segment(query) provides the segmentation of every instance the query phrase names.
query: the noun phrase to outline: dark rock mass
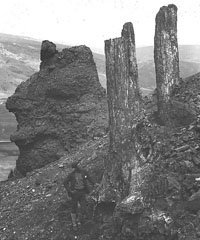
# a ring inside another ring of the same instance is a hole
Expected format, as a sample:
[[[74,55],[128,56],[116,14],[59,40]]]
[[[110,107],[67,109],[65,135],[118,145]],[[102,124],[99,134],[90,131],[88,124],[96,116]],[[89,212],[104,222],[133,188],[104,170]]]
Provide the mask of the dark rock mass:
[[[90,139],[104,135],[106,130],[107,118],[107,107],[104,90],[100,85],[95,64],[91,50],[85,46],[80,46],[64,49],[60,52],[57,51],[54,43],[47,41],[43,41],[41,49],[41,58],[40,71],[31,76],[27,81],[21,83],[17,88],[15,92],[7,101],[6,105],[7,109],[15,114],[18,125],[17,131],[11,137],[11,141],[15,142],[19,148],[20,154],[16,164],[17,170],[24,174],[35,169],[43,166],[50,162],[57,160],[65,151],[69,151],[78,145]]]
[[[42,62],[47,61],[52,57],[58,52],[56,49],[56,45],[54,43],[47,40],[43,41],[42,43],[40,57],[40,59]]]
[[[156,17],[156,25],[154,41],[154,55],[156,75],[157,94],[158,100],[158,110],[161,120],[165,123],[170,122],[169,117],[169,108],[168,104],[170,99],[170,96],[174,86],[179,83],[179,59],[177,37],[177,7],[172,4],[170,5],[161,7]]]

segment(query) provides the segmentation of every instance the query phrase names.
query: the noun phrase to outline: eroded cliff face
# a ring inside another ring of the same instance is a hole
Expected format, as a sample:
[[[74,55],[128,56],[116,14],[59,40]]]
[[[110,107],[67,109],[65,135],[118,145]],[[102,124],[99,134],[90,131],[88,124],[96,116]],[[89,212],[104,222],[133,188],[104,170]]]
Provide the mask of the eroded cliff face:
[[[36,168],[40,168],[48,163],[56,160],[61,157],[64,152],[73,150],[72,149],[87,140],[104,135],[106,130],[107,120],[107,106],[105,96],[105,91],[100,85],[95,64],[91,50],[85,46],[80,46],[64,49],[60,52],[57,51],[54,43],[47,41],[43,41],[41,49],[41,58],[40,71],[18,86],[15,92],[7,101],[6,105],[7,109],[15,114],[18,124],[17,130],[11,137],[11,141],[15,142],[21,152],[16,163],[17,170],[24,174]]]

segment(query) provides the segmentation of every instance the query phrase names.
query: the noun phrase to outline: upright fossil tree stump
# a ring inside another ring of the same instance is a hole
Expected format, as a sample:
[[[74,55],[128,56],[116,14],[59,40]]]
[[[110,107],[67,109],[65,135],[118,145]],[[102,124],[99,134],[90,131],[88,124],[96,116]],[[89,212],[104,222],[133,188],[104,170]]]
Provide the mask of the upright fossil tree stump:
[[[106,68],[107,84],[108,105],[109,113],[109,157],[105,164],[106,169],[104,174],[105,186],[105,193],[108,188],[107,195],[111,194],[115,195],[115,199],[120,200],[127,196],[129,192],[131,183],[132,168],[134,168],[134,157],[135,155],[133,146],[130,140],[131,132],[131,127],[134,123],[133,120],[135,115],[139,110],[139,102],[138,71],[135,50],[135,40],[133,27],[132,23],[126,23],[123,27],[122,33],[120,38],[111,39],[105,41]],[[104,198],[107,198],[106,193]]]
[[[159,11],[156,16],[156,24],[154,42],[154,56],[156,75],[157,94],[158,100],[158,109],[159,115],[161,119],[165,125],[171,125],[170,112],[170,104],[169,102],[171,93],[175,84],[178,84],[179,80],[179,59],[177,37],[177,7],[172,4],[170,5],[161,7]]]

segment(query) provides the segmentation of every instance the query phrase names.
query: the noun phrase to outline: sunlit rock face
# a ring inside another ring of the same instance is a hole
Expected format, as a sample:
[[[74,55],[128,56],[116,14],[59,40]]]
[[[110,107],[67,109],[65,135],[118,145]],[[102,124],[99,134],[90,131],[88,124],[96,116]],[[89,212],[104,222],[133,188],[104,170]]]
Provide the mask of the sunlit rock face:
[[[177,7],[172,4],[170,5],[161,7],[159,11],[156,16],[156,24],[154,42],[154,56],[156,75],[157,94],[158,100],[158,110],[161,118],[163,122],[167,122],[169,117],[168,110],[168,103],[170,99],[170,95],[173,89],[174,85],[179,84],[179,58],[177,36]]]
[[[104,135],[106,130],[107,118],[107,107],[104,90],[100,85],[96,68],[91,50],[85,46],[80,46],[64,49],[60,52],[57,51],[55,44],[46,40],[42,42],[41,51],[41,58],[40,71],[31,76],[27,81],[21,83],[17,88],[15,92],[7,101],[6,105],[7,109],[15,114],[18,124],[17,131],[11,136],[11,140],[19,147],[20,154],[16,164],[17,169],[23,174],[32,170],[43,166],[48,163],[60,158],[64,152],[69,151],[87,140]]]

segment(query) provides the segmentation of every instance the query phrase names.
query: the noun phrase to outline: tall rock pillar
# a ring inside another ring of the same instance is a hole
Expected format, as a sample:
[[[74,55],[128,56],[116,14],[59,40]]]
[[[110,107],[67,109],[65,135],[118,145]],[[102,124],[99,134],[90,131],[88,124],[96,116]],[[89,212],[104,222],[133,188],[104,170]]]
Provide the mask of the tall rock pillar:
[[[139,101],[138,72],[135,49],[135,40],[134,31],[132,23],[126,23],[123,27],[122,33],[120,38],[111,39],[105,41],[106,68],[107,84],[108,105],[109,111],[109,140],[110,144],[109,149],[109,158],[105,164],[106,170],[104,175],[106,184],[110,189],[109,193],[114,192],[113,193],[119,200],[126,196],[129,192],[131,179],[131,169],[133,166],[134,149],[129,140],[131,133],[131,128],[135,114],[139,109]]]
[[[16,163],[16,169],[23,175],[57,160],[67,152],[70,152],[79,145],[98,136],[103,136],[106,132],[107,115],[101,114],[107,111],[105,92],[100,84],[96,67],[91,50],[85,46],[78,46],[64,49],[60,52],[56,50],[56,45],[48,40],[42,42],[40,71],[31,76],[28,80],[21,83],[17,88],[14,94],[7,99],[6,106],[9,111],[15,114],[18,125],[17,131],[11,135],[11,141],[15,143],[19,148],[20,153]]]
[[[154,56],[156,75],[157,94],[158,100],[158,109],[159,115],[164,124],[169,125],[170,123],[170,109],[169,102],[171,93],[174,85],[179,83],[179,56],[178,52],[177,31],[177,7],[172,4],[170,5],[161,7],[159,11],[156,16],[156,24],[154,42]]]

